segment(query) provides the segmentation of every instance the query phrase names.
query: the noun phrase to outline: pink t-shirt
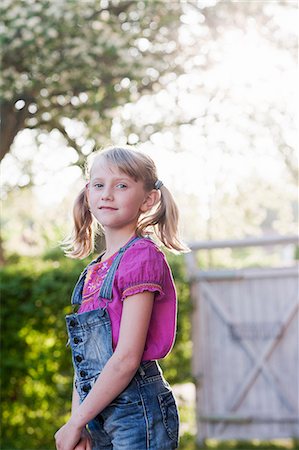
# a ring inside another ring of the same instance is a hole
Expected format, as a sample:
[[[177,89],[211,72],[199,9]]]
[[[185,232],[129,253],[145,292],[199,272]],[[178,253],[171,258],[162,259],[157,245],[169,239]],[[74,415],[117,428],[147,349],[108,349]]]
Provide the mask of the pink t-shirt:
[[[155,293],[153,309],[144,351],[142,361],[158,359],[165,357],[172,347],[174,342],[176,329],[176,292],[171,271],[163,253],[159,249],[151,240],[145,238],[139,240],[126,250],[115,275],[113,289],[112,300],[107,307],[111,321],[113,350],[115,349],[118,341],[123,302],[129,296],[145,291],[150,291]],[[115,254],[105,261],[93,265],[88,269],[83,290],[83,298],[78,313],[82,313],[102,307],[106,304],[106,300],[99,298],[99,292],[104,279],[116,255]]]

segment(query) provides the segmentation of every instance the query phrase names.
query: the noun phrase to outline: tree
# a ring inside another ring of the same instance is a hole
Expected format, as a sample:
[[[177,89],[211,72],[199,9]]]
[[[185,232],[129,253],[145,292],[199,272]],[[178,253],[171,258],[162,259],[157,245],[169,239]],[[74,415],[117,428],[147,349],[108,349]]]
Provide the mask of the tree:
[[[142,93],[158,87],[159,78],[167,71],[174,71],[178,68],[175,62],[177,23],[181,8],[180,2],[146,0],[137,2],[130,0],[86,0],[82,1],[64,0],[59,1],[45,0],[34,1],[14,0],[3,0],[1,9],[3,21],[2,34],[2,77],[1,101],[2,105],[1,140],[1,160],[9,150],[18,132],[26,128],[31,128],[48,131],[56,129],[62,133],[69,145],[78,152],[78,164],[82,164],[83,154],[106,141],[109,134],[114,108],[131,100],[136,100]],[[70,130],[68,119],[75,119],[86,125],[84,139],[76,139]]]
[[[295,101],[297,85],[296,73],[297,35],[296,10],[298,2],[285,0],[246,2],[207,0],[140,1],[136,2],[63,0],[53,9],[54,2],[4,0],[4,34],[7,43],[5,47],[4,92],[15,119],[6,121],[6,131],[23,114],[27,115],[23,127],[35,129],[27,134],[36,135],[37,145],[31,144],[32,152],[27,158],[24,151],[25,132],[20,134],[8,161],[13,171],[20,173],[20,178],[8,176],[2,192],[17,193],[16,187],[28,185],[30,179],[38,185],[34,175],[41,170],[31,160],[33,154],[46,160],[45,155],[59,153],[48,173],[48,178],[52,179],[53,171],[59,172],[58,156],[69,152],[78,155],[77,161],[71,158],[66,164],[82,164],[83,156],[106,141],[122,142],[132,136],[153,154],[155,161],[161,160],[161,166],[169,168],[162,178],[174,191],[184,215],[187,238],[231,236],[239,230],[240,235],[258,233],[268,220],[266,210],[270,209],[269,217],[273,217],[273,206],[277,217],[285,216],[279,227],[280,232],[292,231],[284,224],[297,218],[294,184],[297,180],[296,153],[297,136],[296,121],[297,105]],[[26,106],[23,94],[31,83],[37,86],[37,101]],[[17,58],[14,46],[18,49],[27,72],[16,72]],[[44,33],[39,36],[41,24],[30,25],[31,16],[39,21],[42,16]],[[64,135],[70,148],[51,136]],[[37,40],[27,41],[31,26]],[[286,202],[290,210],[288,220],[284,210]],[[236,203],[240,212],[239,216],[233,213]],[[231,211],[225,225],[222,217],[227,217],[227,210]],[[83,1],[86,10],[77,11]],[[277,220],[273,220],[274,229],[278,230]],[[119,64],[110,63],[117,56]],[[12,231],[8,221],[4,228]],[[22,31],[13,33],[18,26]]]

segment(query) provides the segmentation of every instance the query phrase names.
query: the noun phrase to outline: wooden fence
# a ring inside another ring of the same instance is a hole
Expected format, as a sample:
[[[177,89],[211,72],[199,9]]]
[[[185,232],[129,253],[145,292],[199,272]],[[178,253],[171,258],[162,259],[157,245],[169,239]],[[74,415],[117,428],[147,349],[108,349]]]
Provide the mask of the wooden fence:
[[[297,236],[257,239],[249,239],[237,241],[218,241],[202,242],[191,244],[192,252],[186,256],[193,306],[192,328],[193,332],[193,372],[196,382],[196,403],[198,440],[199,444],[208,438],[223,439],[267,439],[291,437],[299,437],[299,405],[298,382],[299,378],[298,351],[299,334],[298,329],[298,266],[294,263],[286,267],[272,268],[251,268],[227,270],[199,270],[197,260],[197,251],[231,247],[232,248],[254,246],[293,245],[297,243]]]

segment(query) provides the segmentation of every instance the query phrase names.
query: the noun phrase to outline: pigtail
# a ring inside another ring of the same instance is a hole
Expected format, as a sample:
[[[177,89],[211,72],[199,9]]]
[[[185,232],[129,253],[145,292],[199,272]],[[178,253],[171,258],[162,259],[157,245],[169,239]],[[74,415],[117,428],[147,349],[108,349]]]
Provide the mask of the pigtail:
[[[74,258],[82,259],[90,254],[93,250],[94,241],[93,224],[93,220],[92,216],[90,212],[86,194],[86,188],[83,188],[76,199],[74,204],[73,213],[74,227],[72,236],[65,242],[64,249],[67,256]]]
[[[152,214],[148,215],[141,219],[137,231],[138,234],[142,234],[142,231],[151,226],[154,226],[155,233],[160,241],[164,244],[166,248],[180,252],[188,252],[189,248],[182,243],[178,236],[178,231],[179,213],[178,208],[170,191],[163,185],[159,189],[161,193],[160,200],[155,210]]]

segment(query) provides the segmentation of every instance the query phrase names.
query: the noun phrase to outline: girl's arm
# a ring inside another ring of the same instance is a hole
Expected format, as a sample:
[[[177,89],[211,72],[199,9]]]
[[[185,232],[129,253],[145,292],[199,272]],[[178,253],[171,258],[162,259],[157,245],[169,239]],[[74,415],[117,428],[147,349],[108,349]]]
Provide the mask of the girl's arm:
[[[92,450],[92,446],[91,439],[89,433],[85,427],[84,426],[81,433],[80,438],[74,450]],[[75,410],[79,407],[80,403],[80,399],[79,395],[75,386],[75,376],[73,382],[72,403],[71,410],[73,415]]]
[[[62,450],[73,450],[80,437],[81,432],[87,423],[91,420],[117,397],[129,384],[138,369],[143,354],[154,301],[154,293],[146,291],[129,297],[124,300],[118,344],[112,356],[108,361],[88,395],[82,403],[72,411],[71,419],[56,433],[56,441],[57,449]]]
[[[72,401],[72,409],[71,407],[72,414],[78,408],[80,404],[80,400],[79,395],[75,386],[75,378],[74,376],[73,384]]]

